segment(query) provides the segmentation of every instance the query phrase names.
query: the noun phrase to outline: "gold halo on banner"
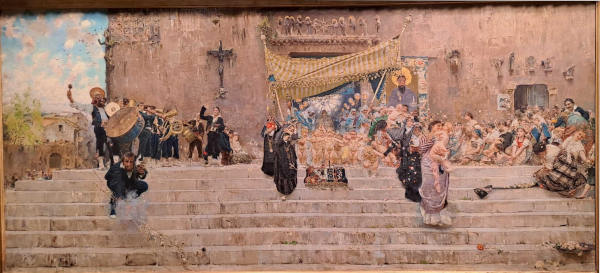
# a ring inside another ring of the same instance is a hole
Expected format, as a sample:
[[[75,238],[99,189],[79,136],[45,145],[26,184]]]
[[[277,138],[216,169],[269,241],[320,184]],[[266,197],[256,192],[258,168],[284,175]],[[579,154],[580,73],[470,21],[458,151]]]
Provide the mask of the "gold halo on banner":
[[[392,77],[392,82],[397,86],[399,85],[398,81],[398,77],[401,75],[404,75],[406,79],[405,85],[407,86],[411,83],[412,79],[412,75],[409,69],[405,67],[402,67],[401,70],[397,70],[393,72]]]

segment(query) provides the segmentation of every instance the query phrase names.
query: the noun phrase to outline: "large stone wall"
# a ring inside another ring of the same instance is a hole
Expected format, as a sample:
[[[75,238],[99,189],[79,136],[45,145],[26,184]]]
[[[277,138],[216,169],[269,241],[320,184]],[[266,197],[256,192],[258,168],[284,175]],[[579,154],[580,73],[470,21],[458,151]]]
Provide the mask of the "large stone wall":
[[[257,27],[266,16],[275,28],[278,17],[287,15],[330,19],[350,15],[366,19],[368,33],[383,41],[399,35],[404,17],[411,15],[412,22],[403,35],[402,56],[429,56],[427,76],[431,112],[443,112],[454,119],[463,111],[471,111],[479,118],[500,117],[508,112],[496,110],[496,95],[521,84],[546,84],[549,89],[556,90],[556,95],[550,95],[550,105],[560,104],[565,97],[574,98],[577,104],[587,109],[594,109],[594,3],[555,5],[477,5],[462,7],[437,7],[362,9],[323,9],[225,12],[201,10],[172,10],[147,13],[117,13],[109,15],[109,31],[114,44],[109,55],[112,65],[107,71],[108,88],[112,95],[123,95],[158,106],[177,106],[181,116],[188,118],[203,105],[221,105],[227,124],[240,132],[243,144],[261,144],[259,134],[266,107],[266,75],[262,46]],[[219,83],[217,58],[207,56],[207,51],[218,47],[220,39],[225,49],[233,48],[235,57],[225,63],[224,74],[225,87],[229,92],[224,99],[214,100]],[[305,47],[311,51],[346,52],[353,46],[340,44]],[[445,56],[452,50],[459,50],[461,66],[456,73],[451,72]],[[303,47],[296,45],[287,49],[279,44],[278,53],[300,52]],[[553,67],[552,72],[545,72],[539,63],[549,57]],[[562,73],[575,64],[574,80],[566,80]],[[527,59],[530,55],[535,58],[535,72],[528,72]],[[493,59],[504,59],[499,75],[493,64]],[[513,73],[508,72],[509,55],[512,51],[514,55]],[[378,32],[376,28],[375,16],[379,16],[381,24]]]

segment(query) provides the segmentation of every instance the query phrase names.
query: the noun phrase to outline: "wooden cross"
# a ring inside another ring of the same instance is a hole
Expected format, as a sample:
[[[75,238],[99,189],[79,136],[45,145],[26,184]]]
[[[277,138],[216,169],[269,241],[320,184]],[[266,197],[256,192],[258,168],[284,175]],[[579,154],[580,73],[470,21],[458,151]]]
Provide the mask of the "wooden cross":
[[[225,58],[231,57],[233,54],[233,49],[231,49],[223,50],[222,43],[222,41],[219,41],[219,46],[218,50],[209,50],[206,54],[211,55],[218,58],[219,62],[218,73],[219,73],[220,81],[220,88],[222,89],[224,88],[223,81],[223,72],[224,68],[223,63]]]

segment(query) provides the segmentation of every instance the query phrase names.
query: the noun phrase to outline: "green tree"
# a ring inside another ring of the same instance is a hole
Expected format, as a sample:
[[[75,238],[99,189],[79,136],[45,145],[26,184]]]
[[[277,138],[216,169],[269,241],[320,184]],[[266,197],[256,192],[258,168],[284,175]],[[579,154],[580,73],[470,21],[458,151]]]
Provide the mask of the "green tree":
[[[26,146],[41,144],[43,137],[43,130],[41,108],[40,100],[32,99],[28,90],[22,96],[18,94],[13,98],[11,105],[4,105],[3,123],[4,129],[4,140],[11,144]]]

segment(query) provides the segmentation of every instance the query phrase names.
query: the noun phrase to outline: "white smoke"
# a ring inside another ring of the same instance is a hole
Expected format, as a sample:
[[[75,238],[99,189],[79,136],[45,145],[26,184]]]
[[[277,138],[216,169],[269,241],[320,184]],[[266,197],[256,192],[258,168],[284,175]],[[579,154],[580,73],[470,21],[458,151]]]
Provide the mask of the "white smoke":
[[[147,211],[148,203],[142,197],[136,198],[138,194],[134,191],[132,191],[127,194],[126,199],[118,200],[116,210],[117,219],[119,220],[120,224],[130,231],[134,231],[138,230],[139,226],[144,225],[147,220]]]

